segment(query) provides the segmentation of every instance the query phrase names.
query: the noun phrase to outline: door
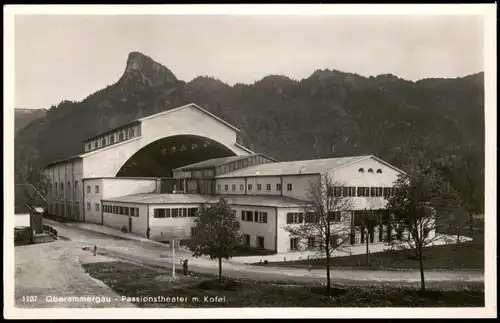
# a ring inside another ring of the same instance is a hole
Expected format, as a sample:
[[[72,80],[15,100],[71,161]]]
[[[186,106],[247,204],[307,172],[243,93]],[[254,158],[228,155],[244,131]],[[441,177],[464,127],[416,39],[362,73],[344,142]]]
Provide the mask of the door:
[[[258,237],[258,246],[259,248],[264,249],[264,237]]]
[[[132,218],[130,217],[128,218],[129,222],[129,230],[127,231],[132,232]]]

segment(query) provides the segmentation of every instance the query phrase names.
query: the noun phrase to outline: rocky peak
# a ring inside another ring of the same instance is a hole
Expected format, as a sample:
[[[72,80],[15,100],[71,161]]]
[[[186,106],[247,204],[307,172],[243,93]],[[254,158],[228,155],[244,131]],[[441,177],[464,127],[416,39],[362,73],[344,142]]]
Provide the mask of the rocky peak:
[[[178,81],[174,74],[169,69],[153,60],[152,58],[139,52],[131,52],[128,56],[125,72],[120,80],[123,83],[128,83],[132,81],[141,85],[158,86],[167,83],[174,83]]]

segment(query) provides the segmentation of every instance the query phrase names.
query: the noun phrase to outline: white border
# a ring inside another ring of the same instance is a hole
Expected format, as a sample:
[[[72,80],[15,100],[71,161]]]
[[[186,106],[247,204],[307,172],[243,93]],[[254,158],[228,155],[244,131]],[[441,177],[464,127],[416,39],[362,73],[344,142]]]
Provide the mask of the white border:
[[[167,313],[169,318],[269,318],[273,317],[292,318],[300,317],[323,318],[432,318],[436,317],[469,318],[496,317],[496,207],[496,81],[496,4],[373,5],[337,5],[325,4],[307,5],[274,4],[270,5],[103,5],[11,5],[4,6],[4,200],[4,318],[34,318],[38,319],[75,318],[164,318]],[[252,14],[279,15],[295,14],[308,15],[483,15],[485,20],[485,109],[486,131],[485,250],[485,282],[486,308],[427,308],[423,309],[409,308],[278,308],[172,309],[20,309],[14,307],[14,278],[13,230],[5,229],[14,227],[14,218],[9,214],[14,214],[13,167],[14,105],[14,65],[14,18],[16,14],[98,15],[187,14],[199,15],[214,14],[248,15]]]

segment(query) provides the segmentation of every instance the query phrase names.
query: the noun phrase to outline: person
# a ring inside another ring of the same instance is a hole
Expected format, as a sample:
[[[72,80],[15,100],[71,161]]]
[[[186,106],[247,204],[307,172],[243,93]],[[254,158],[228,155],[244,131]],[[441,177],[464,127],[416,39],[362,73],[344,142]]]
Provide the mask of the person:
[[[150,229],[148,226],[147,231],[147,239],[150,239]]]
[[[94,256],[96,256],[97,252],[97,247],[98,246],[94,245]]]
[[[188,273],[188,261],[186,258],[183,262],[183,269],[184,275],[186,275],[187,277]]]

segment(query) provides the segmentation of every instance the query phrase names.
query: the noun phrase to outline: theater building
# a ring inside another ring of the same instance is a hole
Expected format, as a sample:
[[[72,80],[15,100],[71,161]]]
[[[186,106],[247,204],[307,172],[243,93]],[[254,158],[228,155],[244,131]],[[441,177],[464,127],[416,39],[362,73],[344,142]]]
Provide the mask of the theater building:
[[[393,184],[402,171],[373,155],[311,160],[279,162],[268,156],[252,152],[235,141],[238,129],[194,104],[185,106],[140,119],[89,139],[83,143],[85,152],[80,155],[48,165],[47,170],[51,183],[51,193],[48,197],[49,212],[62,217],[104,225],[156,240],[168,240],[172,238],[188,239],[192,233],[193,219],[199,207],[216,203],[221,197],[225,198],[240,221],[245,245],[266,249],[279,253],[297,250],[299,246],[297,239],[290,236],[283,226],[305,222],[304,208],[307,203],[307,193],[312,183],[316,183],[327,173],[334,182],[342,183],[342,190],[332,188],[332,194],[346,195],[354,202],[352,209],[343,214],[351,231],[351,245],[363,244],[368,238],[372,244],[387,241],[391,228],[385,206],[388,197],[394,193]],[[377,211],[386,215],[367,237],[353,226],[356,212]]]

